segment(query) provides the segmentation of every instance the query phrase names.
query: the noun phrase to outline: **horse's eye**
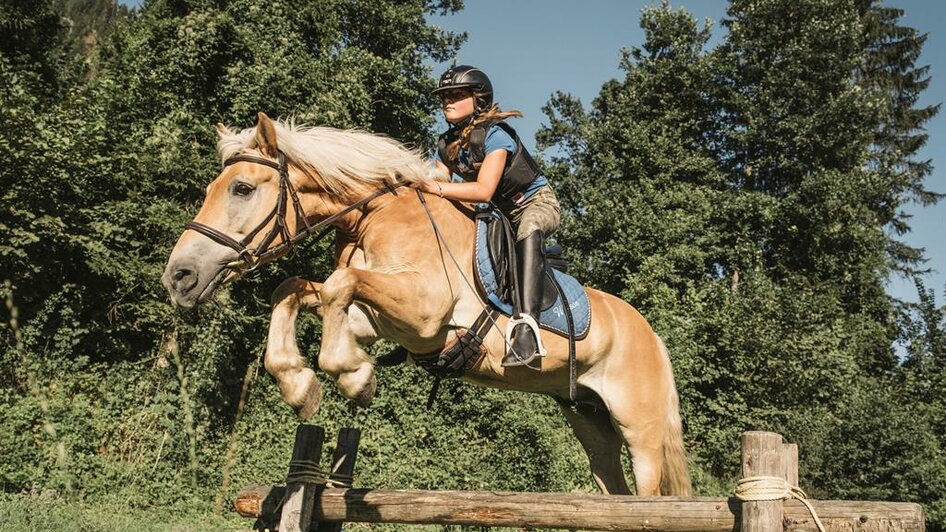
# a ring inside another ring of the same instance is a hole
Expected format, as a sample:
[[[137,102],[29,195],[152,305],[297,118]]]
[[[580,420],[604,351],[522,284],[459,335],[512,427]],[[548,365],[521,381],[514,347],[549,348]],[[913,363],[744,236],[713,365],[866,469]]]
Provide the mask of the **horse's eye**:
[[[247,196],[255,190],[253,186],[243,182],[237,182],[233,185],[232,190],[233,194],[237,196]]]

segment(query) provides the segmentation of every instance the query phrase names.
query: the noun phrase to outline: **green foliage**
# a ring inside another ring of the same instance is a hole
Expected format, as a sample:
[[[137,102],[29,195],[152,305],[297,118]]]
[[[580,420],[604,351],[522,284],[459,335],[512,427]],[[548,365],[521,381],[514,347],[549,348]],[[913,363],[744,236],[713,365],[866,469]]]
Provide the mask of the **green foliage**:
[[[89,531],[133,530],[147,532],[156,531],[231,530],[246,526],[246,520],[230,515],[216,515],[206,512],[183,513],[180,509],[162,509],[146,511],[131,509],[123,504],[85,504],[69,503],[58,498],[53,493],[36,493],[20,495],[0,494],[0,529],[10,532],[26,532],[38,530]]]
[[[289,274],[325,277],[331,268],[324,243],[308,242],[299,252],[223,293],[209,306],[187,315],[174,313],[158,280],[172,244],[218,170],[213,124],[250,125],[258,111],[314,124],[366,128],[422,147],[431,143],[432,81],[426,61],[450,59],[464,38],[427,25],[425,14],[460,10],[459,0],[151,1],[134,14],[97,0],[0,1],[0,24],[8,30],[0,51],[0,161],[0,269],[12,284],[3,290],[11,313],[0,355],[0,529],[233,528],[247,523],[213,513],[243,485],[282,482],[296,420],[259,364],[272,291]],[[590,107],[562,93],[548,103],[549,124],[538,139],[565,210],[561,235],[579,279],[632,301],[666,340],[674,362],[697,492],[724,495],[738,474],[738,434],[747,429],[775,429],[801,445],[802,483],[815,496],[912,500],[925,503],[934,529],[946,523],[944,487],[946,336],[942,309],[922,285],[917,306],[889,301],[882,288],[890,270],[914,271],[923,255],[895,240],[909,228],[898,212],[906,200],[937,201],[922,184],[932,167],[914,158],[926,139],[921,127],[939,108],[915,106],[929,74],[914,64],[925,39],[898,22],[902,12],[868,0],[733,0],[722,45],[707,51],[710,27],[665,4],[643,10],[644,43],[623,53],[623,79],[608,81]],[[423,409],[431,383],[416,367],[379,369],[380,390],[371,410],[353,412],[326,377],[320,422],[331,434],[344,425],[363,429],[357,484],[370,487],[593,492],[584,456],[552,400],[445,382],[434,411]],[[318,354],[320,324],[304,317],[297,331],[313,365]],[[900,365],[891,344],[897,339],[907,355]]]
[[[925,353],[922,373],[899,367],[891,345],[899,333],[895,309],[883,290],[890,269],[909,269],[917,257],[894,239],[900,223],[892,213],[912,197],[935,202],[921,185],[930,168],[911,161],[925,137],[920,129],[937,108],[911,109],[927,82],[925,70],[912,67],[923,39],[895,24],[902,12],[865,2],[824,0],[784,1],[733,0],[723,24],[729,30],[719,47],[705,51],[710,29],[685,12],[662,5],[643,10],[644,44],[627,52],[621,64],[625,79],[606,83],[588,111],[573,97],[560,93],[545,107],[550,123],[540,134],[539,143],[551,155],[547,164],[567,211],[559,239],[566,245],[581,277],[634,303],[667,341],[675,367],[697,491],[718,492],[719,482],[739,476],[738,433],[748,429],[777,431],[801,445],[804,486],[821,497],[884,498],[925,502],[933,526],[942,526],[943,441],[941,405],[921,400],[915,386],[942,373]],[[911,321],[918,345],[934,345],[926,331],[942,330],[927,307],[921,328]],[[941,381],[926,381],[931,398]]]
[[[917,107],[918,99],[930,83],[929,66],[917,67],[916,63],[926,39],[913,28],[900,25],[904,10],[883,5],[877,0],[861,1],[861,8],[865,10],[862,39],[866,47],[858,70],[860,85],[879,94],[886,119],[875,127],[871,158],[877,172],[885,175],[885,180],[893,185],[879,192],[883,199],[878,203],[879,216],[900,236],[909,230],[907,216],[898,209],[905,200],[910,199],[925,205],[937,202],[943,195],[924,188],[924,179],[933,172],[931,161],[916,160],[917,153],[926,143],[928,137],[923,126],[938,113],[940,105]],[[922,251],[892,239],[887,246],[892,267],[907,273],[913,272],[922,261]]]
[[[3,76],[0,141],[3,200],[0,269],[11,277],[11,307],[18,309],[18,324],[5,329],[0,371],[0,452],[9,458],[0,468],[2,492],[15,495],[2,502],[13,516],[1,528],[128,528],[129,519],[97,516],[117,507],[133,515],[177,511],[185,515],[207,515],[219,495],[226,504],[244,484],[282,482],[296,419],[258,363],[268,317],[268,295],[289,272],[326,276],[330,270],[323,243],[308,243],[301,252],[220,297],[212,306],[186,316],[174,313],[158,280],[169,250],[217,169],[213,123],[251,124],[258,110],[315,124],[371,129],[423,146],[431,139],[432,81],[424,60],[449,58],[462,39],[427,25],[424,12],[458,10],[459,2],[267,2],[240,0],[221,3],[155,1],[131,18],[117,22],[90,7],[85,21],[97,35],[96,71],[76,77],[59,54],[74,44],[52,16],[44,24],[63,39],[47,44],[26,31],[19,47],[0,54]],[[361,485],[546,490],[593,489],[582,453],[552,401],[447,384],[435,412],[422,408],[431,382],[412,367],[387,370],[374,409],[354,415],[329,381],[320,421],[332,432],[346,424],[364,429],[359,471]],[[300,322],[300,340],[317,354],[319,324],[312,319]],[[237,409],[247,368],[251,369],[246,409]],[[506,448],[518,448],[517,457],[532,468],[502,458]],[[57,7],[72,14],[80,5],[66,2]],[[145,529],[166,527],[146,519]]]

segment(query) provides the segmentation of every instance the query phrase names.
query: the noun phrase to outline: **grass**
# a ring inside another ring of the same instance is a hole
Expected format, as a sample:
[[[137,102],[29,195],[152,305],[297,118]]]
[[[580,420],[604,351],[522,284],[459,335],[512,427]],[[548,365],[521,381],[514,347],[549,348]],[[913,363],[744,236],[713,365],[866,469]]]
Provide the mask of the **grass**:
[[[200,512],[193,509],[177,510],[172,508],[132,509],[115,504],[107,505],[72,502],[51,495],[0,495],[0,530],[7,532],[54,530],[64,532],[79,531],[83,532],[100,531],[166,531],[181,532],[249,529],[253,523],[234,514],[218,515],[211,512]]]

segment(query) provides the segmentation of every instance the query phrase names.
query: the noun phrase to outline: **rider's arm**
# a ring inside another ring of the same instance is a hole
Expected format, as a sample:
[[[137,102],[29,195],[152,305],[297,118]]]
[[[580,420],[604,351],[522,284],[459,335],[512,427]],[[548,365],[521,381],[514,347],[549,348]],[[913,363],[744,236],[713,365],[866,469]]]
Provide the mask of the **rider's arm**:
[[[490,200],[495,192],[502,174],[508,152],[502,149],[498,149],[487,154],[477,174],[477,180],[473,182],[428,182],[425,190],[430,193],[437,194],[449,199],[467,202],[485,202]],[[437,160],[438,169],[443,163]]]

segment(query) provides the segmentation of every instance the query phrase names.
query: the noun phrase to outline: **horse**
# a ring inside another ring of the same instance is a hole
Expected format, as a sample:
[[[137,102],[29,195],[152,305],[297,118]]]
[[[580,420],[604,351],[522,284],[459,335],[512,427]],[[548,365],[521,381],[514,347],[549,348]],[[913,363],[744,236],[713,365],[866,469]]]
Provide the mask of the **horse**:
[[[322,283],[292,276],[274,290],[264,367],[277,380],[282,398],[304,421],[318,412],[322,388],[313,369],[308,367],[297,345],[295,322],[301,310],[318,315],[323,324],[318,366],[335,380],[341,394],[361,406],[370,405],[376,389],[373,361],[363,348],[384,337],[416,353],[437,353],[468,329],[487,303],[468,281],[473,275],[474,222],[468,206],[406,187],[413,182],[448,179],[418,153],[390,138],[364,131],[302,126],[290,121],[275,121],[260,112],[256,126],[235,132],[218,123],[218,151],[223,163],[222,172],[208,185],[202,207],[180,236],[169,257],[162,279],[174,305],[187,309],[211,299],[216,289],[287,253],[301,239],[322,228],[335,228],[335,269]],[[569,342],[565,337],[543,330],[541,340],[547,350],[539,371],[526,367],[503,367],[505,316],[483,337],[481,358],[462,376],[465,381],[484,386],[543,394],[554,397],[588,457],[593,480],[604,494],[630,494],[621,463],[621,448],[629,447],[637,495],[688,495],[691,488],[686,462],[677,394],[667,348],[642,315],[623,299],[586,287],[593,318],[587,336],[573,344],[579,400],[569,401]]]

